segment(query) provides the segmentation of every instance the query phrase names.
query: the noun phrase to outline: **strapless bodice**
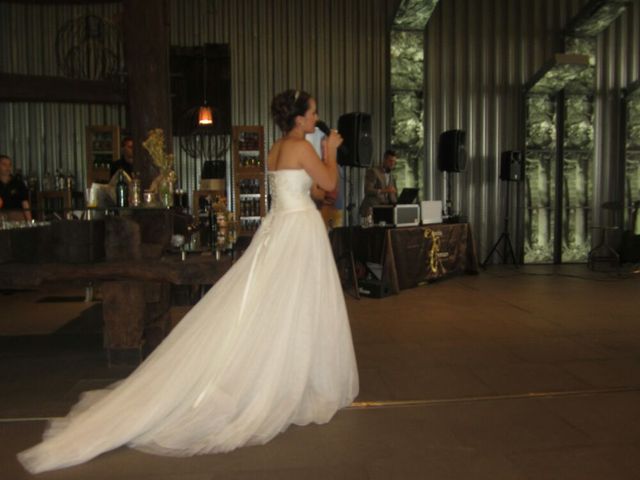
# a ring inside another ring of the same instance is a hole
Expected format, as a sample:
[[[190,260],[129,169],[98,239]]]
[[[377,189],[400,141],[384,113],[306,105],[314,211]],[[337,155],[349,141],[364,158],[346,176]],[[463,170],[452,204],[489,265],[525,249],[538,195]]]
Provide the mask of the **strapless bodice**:
[[[315,205],[310,196],[310,189],[313,181],[304,169],[283,169],[268,173],[271,192],[272,206],[272,211],[277,212],[281,212],[310,209],[315,209]]]

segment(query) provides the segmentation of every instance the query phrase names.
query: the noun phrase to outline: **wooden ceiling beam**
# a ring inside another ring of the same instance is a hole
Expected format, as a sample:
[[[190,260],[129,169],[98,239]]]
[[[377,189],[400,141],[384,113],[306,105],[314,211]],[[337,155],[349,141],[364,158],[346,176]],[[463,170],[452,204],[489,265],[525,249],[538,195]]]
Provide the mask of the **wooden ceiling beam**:
[[[0,73],[0,101],[29,102],[91,103],[98,104],[125,104],[127,100],[125,87],[119,83],[104,81],[78,80],[60,77],[23,75]]]
[[[93,4],[116,3],[122,3],[122,0],[2,0],[2,3],[9,3],[31,5],[29,4],[38,5],[53,5],[86,4]]]

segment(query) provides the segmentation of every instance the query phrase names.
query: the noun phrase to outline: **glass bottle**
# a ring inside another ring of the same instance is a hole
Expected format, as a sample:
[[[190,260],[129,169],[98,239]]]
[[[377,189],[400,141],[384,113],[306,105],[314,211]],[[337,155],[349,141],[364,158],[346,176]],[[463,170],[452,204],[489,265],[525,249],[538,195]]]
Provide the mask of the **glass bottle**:
[[[121,170],[118,181],[116,185],[116,205],[121,208],[128,207],[128,185],[124,178],[123,172]]]
[[[210,235],[211,235],[210,239],[212,252],[213,251],[217,250],[218,225],[217,218],[215,210],[212,206],[209,211]]]
[[[142,202],[141,183],[140,179],[134,177],[131,182],[131,202],[132,206],[136,207],[140,206]]]

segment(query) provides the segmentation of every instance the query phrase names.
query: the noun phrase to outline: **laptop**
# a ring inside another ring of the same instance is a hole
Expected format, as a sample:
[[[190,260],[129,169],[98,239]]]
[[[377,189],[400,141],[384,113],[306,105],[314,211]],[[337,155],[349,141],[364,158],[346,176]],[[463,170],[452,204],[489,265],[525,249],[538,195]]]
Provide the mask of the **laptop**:
[[[417,200],[419,189],[417,188],[403,188],[403,189],[400,195],[397,199],[397,203],[396,204],[400,205],[413,204]]]

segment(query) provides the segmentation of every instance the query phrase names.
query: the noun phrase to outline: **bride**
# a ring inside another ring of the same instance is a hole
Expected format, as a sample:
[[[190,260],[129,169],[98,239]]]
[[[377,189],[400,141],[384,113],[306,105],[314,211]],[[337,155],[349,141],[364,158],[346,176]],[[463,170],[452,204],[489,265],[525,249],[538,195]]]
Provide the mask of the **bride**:
[[[349,405],[358,393],[358,375],[344,299],[324,224],[308,192],[313,183],[330,192],[337,183],[336,150],[343,140],[335,130],[330,133],[324,147],[324,163],[304,136],[314,131],[317,119],[316,102],[306,91],[289,90],[275,96],[271,107],[273,118],[284,134],[273,146],[268,156],[269,179],[272,190],[272,208],[243,256],[189,313],[163,342],[128,378],[103,390],[86,392],[67,417],[52,420],[41,443],[17,455],[20,461],[32,474],[82,463],[102,453],[124,445],[155,454],[181,456],[230,451],[240,446],[266,443],[291,424],[327,423],[338,409]]]

